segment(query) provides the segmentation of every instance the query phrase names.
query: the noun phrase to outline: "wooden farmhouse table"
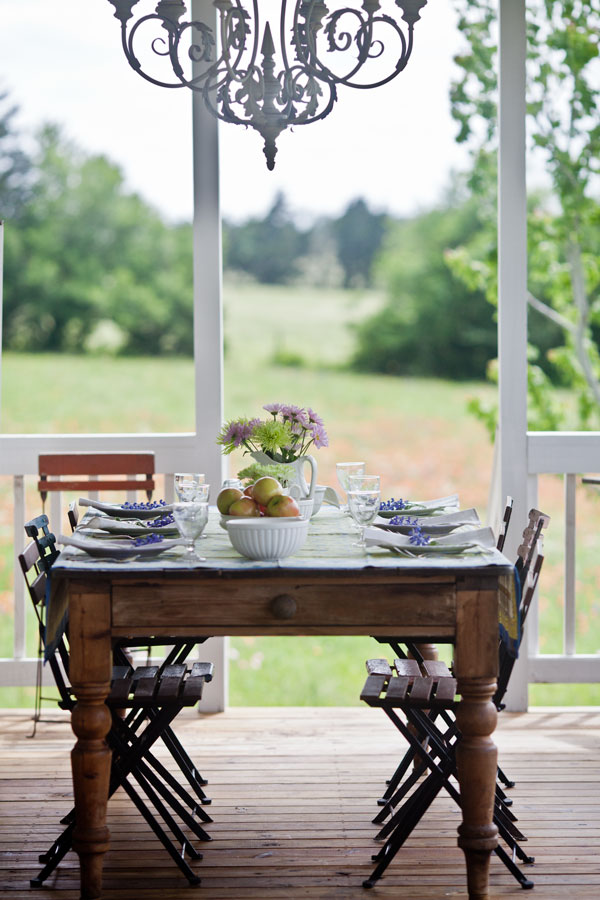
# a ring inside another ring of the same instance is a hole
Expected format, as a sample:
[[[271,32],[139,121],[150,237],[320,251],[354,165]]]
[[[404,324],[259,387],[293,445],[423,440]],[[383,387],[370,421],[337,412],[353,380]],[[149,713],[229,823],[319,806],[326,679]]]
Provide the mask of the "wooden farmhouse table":
[[[501,584],[512,577],[514,567],[496,550],[461,556],[402,558],[385,550],[364,551],[353,546],[348,519],[325,511],[314,518],[305,547],[293,558],[276,562],[255,562],[239,557],[213,515],[207,528],[208,539],[198,544],[207,562],[192,564],[166,553],[150,561],[113,562],[93,558],[67,547],[53,566],[47,628],[56,629],[67,614],[71,652],[70,677],[78,703],[72,714],[72,727],[77,739],[72,754],[76,820],[73,844],[80,857],[81,895],[86,900],[101,897],[103,857],[110,843],[106,815],[111,752],[104,740],[110,726],[110,715],[105,703],[111,676],[111,638],[148,635],[356,635],[393,636],[420,642],[454,643],[454,668],[461,700],[456,713],[462,737],[457,754],[462,810],[457,842],[465,853],[469,899],[488,899],[489,857],[498,840],[492,817],[498,753],[491,737],[496,723],[496,709],[491,701],[496,685],[498,650],[498,610]],[[362,681],[363,659],[357,659],[357,684]]]

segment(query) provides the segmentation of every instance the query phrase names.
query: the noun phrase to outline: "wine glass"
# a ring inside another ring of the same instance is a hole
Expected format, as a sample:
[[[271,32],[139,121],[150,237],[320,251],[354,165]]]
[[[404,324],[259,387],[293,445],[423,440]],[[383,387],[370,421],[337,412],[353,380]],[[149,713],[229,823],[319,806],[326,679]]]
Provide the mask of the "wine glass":
[[[179,501],[190,501],[195,500],[204,502],[208,501],[209,490],[210,486],[205,483],[205,474],[196,473],[177,473],[174,477],[174,481],[175,491]]]
[[[348,490],[348,500],[350,513],[360,530],[360,537],[359,541],[355,543],[355,546],[365,547],[364,531],[366,526],[372,523],[376,517],[379,511],[381,493],[379,487],[372,489]]]
[[[365,462],[340,462],[336,464],[336,472],[339,483],[346,494],[348,493],[348,480],[351,476],[364,475],[366,466]],[[348,505],[347,505],[341,509],[346,512],[348,511]]]
[[[350,475],[348,478],[348,492],[365,491],[371,491],[380,490],[380,476],[376,475],[370,475],[361,474],[357,475]]]
[[[187,552],[187,558],[191,560],[204,561],[205,557],[197,557],[195,551],[195,542],[200,536],[208,520],[208,502],[196,500],[185,500],[173,504],[172,509],[175,522],[181,535],[185,541]]]

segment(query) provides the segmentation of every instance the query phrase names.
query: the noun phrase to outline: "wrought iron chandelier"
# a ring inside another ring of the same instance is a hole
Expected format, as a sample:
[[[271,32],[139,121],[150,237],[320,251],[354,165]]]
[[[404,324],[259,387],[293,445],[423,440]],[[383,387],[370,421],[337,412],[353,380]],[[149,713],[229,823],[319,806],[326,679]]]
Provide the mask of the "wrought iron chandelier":
[[[327,117],[336,102],[338,85],[367,90],[387,83],[404,70],[412,52],[414,26],[428,0],[343,0],[326,3],[322,0],[281,0],[279,18],[279,50],[277,54],[269,22],[261,27],[258,0],[212,0],[218,14],[217,36],[205,22],[183,19],[187,12],[184,0],[159,0],[154,11],[134,19],[133,9],[140,0],[109,0],[121,25],[123,49],[130,66],[144,78],[157,85],[170,88],[186,87],[201,93],[209,110],[221,121],[253,127],[263,137],[268,169],[274,169],[277,137],[287,128],[312,123]],[[138,54],[145,52],[143,63]]]

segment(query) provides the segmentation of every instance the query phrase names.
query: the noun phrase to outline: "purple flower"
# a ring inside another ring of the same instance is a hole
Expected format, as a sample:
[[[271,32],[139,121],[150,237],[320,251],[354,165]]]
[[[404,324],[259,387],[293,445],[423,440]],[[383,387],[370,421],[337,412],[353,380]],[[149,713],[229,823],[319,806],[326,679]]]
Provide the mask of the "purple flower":
[[[271,404],[264,405],[263,408],[266,411],[274,415],[278,414],[282,410],[283,404],[279,403],[269,403]]]
[[[413,545],[420,546],[424,546],[429,544],[431,539],[429,535],[424,535],[421,526],[414,526],[409,533],[409,542]]]
[[[328,437],[324,427],[315,423],[312,427],[312,439],[314,443],[315,448],[318,449],[329,445],[328,441]]]
[[[389,523],[394,525],[413,526],[418,526],[418,517],[413,517],[401,515],[402,516],[393,516],[389,521]]]
[[[301,417],[304,413],[304,410],[300,407],[290,404],[288,405],[281,405],[280,412],[284,419],[296,420],[301,421]]]
[[[314,412],[310,407],[307,407],[306,411],[308,415],[310,422],[320,426],[324,428],[324,423],[321,417]]]

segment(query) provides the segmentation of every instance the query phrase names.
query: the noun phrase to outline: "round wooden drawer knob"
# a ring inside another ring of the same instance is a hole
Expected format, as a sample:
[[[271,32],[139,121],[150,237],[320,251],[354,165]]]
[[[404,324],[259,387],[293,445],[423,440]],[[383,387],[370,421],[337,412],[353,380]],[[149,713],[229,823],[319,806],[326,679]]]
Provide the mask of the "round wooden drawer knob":
[[[275,618],[282,619],[289,619],[293,618],[297,610],[297,606],[295,598],[288,594],[283,594],[275,597],[271,602],[271,610]]]

